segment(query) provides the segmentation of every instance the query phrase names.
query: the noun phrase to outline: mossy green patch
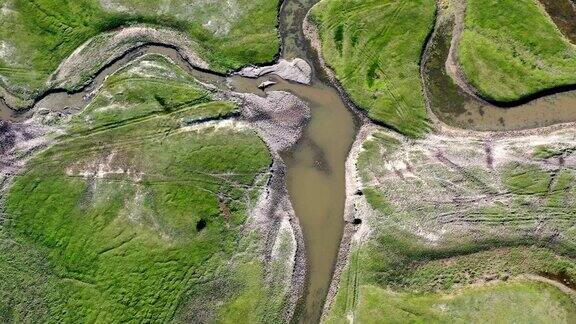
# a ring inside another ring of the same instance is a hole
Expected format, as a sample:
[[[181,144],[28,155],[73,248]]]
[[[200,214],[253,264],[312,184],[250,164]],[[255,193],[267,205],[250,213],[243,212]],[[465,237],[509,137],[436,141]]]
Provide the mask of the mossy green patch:
[[[535,147],[532,153],[533,157],[539,159],[547,159],[556,155],[558,155],[558,151],[557,153],[551,146],[547,145],[539,145]]]
[[[420,78],[420,58],[424,42],[433,25],[435,8],[435,2],[427,0],[412,0],[408,1],[386,0],[354,1],[334,0],[323,0],[314,7],[311,12],[313,21],[317,23],[322,45],[322,54],[353,101],[362,109],[366,110],[370,118],[389,125],[410,136],[420,136],[431,128],[427,117]]]
[[[412,322],[443,323],[503,323],[526,322],[549,323],[569,323],[576,313],[576,308],[569,297],[557,288],[543,283],[526,281],[501,283],[463,289],[450,294],[426,294],[420,295],[398,294],[376,286],[368,285],[359,287],[359,308],[351,315],[356,323],[389,323]],[[326,321],[329,323],[345,322],[345,318]]]
[[[541,169],[536,165],[531,165],[515,163],[511,163],[504,171],[502,175],[502,180],[505,186],[511,191],[516,194],[523,195],[523,194],[534,195],[544,195],[548,193],[550,189],[549,187],[551,180],[551,175],[547,172]]]
[[[74,116],[70,128],[70,132],[84,132],[113,127],[125,122],[134,122],[162,114],[172,114],[175,118],[179,116],[182,124],[192,124],[207,118],[221,118],[238,112],[237,107],[229,102],[213,102],[211,98],[211,92],[195,83],[194,79],[168,59],[162,56],[154,54],[149,54],[135,60],[106,79],[102,89],[88,106],[79,114]]]
[[[458,47],[460,64],[467,79],[484,97],[504,102],[517,100],[542,90],[576,83],[576,48],[558,29],[537,0],[469,0],[467,4],[465,27]]]
[[[541,283],[514,281],[526,274],[551,278],[571,287],[576,283],[576,243],[573,236],[575,215],[573,155],[575,144],[570,133],[552,133],[545,154],[534,154],[541,146],[521,138],[494,139],[488,143],[475,137],[461,138],[433,135],[421,140],[403,140],[386,131],[375,131],[364,143],[356,164],[363,186],[364,198],[373,210],[363,214],[362,226],[367,226],[370,234],[361,240],[353,241],[348,264],[340,282],[339,290],[326,322],[401,322],[407,319],[416,322],[512,322],[535,318],[540,322],[570,322],[575,305],[571,298],[552,286]],[[497,282],[483,287],[470,287],[488,281]],[[547,142],[543,136],[537,143]],[[511,307],[520,311],[505,311]]]
[[[31,159],[25,172],[16,177],[7,197],[1,235],[0,268],[0,316],[14,321],[81,322],[145,322],[233,320],[240,310],[236,305],[264,305],[243,313],[269,323],[281,318],[285,299],[285,291],[265,281],[263,263],[259,257],[261,242],[260,234],[244,227],[249,207],[253,205],[267,176],[272,157],[265,144],[253,131],[245,129],[202,127],[188,128],[185,123],[192,118],[211,118],[236,108],[232,103],[212,101],[198,85],[177,77],[178,71],[170,62],[155,56],[148,56],[110,77],[97,99],[105,92],[108,102],[100,105],[99,99],[73,121],[68,135],[63,135],[56,144]],[[147,70],[148,76],[141,75],[132,83],[123,81],[133,71],[159,63],[161,68]],[[103,116],[99,109],[109,104],[125,112]],[[164,88],[153,80],[161,75],[160,71],[169,74]],[[164,97],[166,101],[164,105],[157,100]]]

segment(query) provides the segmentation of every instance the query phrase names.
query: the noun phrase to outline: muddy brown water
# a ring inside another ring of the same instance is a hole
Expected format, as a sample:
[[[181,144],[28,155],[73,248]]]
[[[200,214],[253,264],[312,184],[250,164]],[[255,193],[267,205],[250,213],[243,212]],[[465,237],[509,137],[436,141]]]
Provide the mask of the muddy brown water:
[[[194,69],[180,57],[176,50],[161,46],[146,46],[132,52],[104,69],[87,88],[77,94],[69,94],[63,91],[51,93],[35,104],[33,109],[23,112],[13,112],[0,99],[0,120],[20,121],[28,118],[35,109],[42,108],[72,112],[81,110],[92,99],[93,91],[101,85],[106,76],[114,72],[131,60],[146,53],[159,53],[170,57],[200,81],[215,85],[219,88],[265,95],[257,86],[264,80],[272,80],[278,83],[266,90],[283,90],[293,93],[308,103],[312,111],[312,118],[303,136],[293,148],[281,154],[286,163],[286,180],[291,201],[303,231],[308,265],[307,287],[304,298],[298,308],[294,321],[300,323],[315,323],[319,321],[334,269],[344,225],[343,215],[345,199],[345,161],[358,128],[356,117],[346,106],[335,89],[331,87],[322,75],[315,53],[311,51],[302,33],[302,20],[316,0],[285,0],[282,6],[280,16],[280,30],[282,37],[282,58],[300,57],[310,62],[315,73],[310,86],[291,83],[274,76],[267,76],[256,79],[243,78],[238,76],[226,77]],[[445,73],[444,64],[448,53],[452,25],[440,30],[432,41],[431,55],[425,64],[426,88],[431,96],[431,107],[438,117],[452,125],[481,130],[503,130],[529,128],[576,120],[576,93],[571,92],[539,99],[517,108],[505,109],[482,104],[459,89]]]
[[[302,25],[305,16],[317,0],[285,0],[280,13],[280,31],[282,38],[282,56],[287,59],[298,57],[305,59],[311,64],[315,76],[312,86],[302,89],[295,94],[306,100],[312,109],[312,117],[303,139],[289,152],[283,155],[287,165],[287,183],[294,209],[302,227],[307,254],[308,268],[308,283],[304,299],[297,311],[294,322],[301,323],[315,323],[319,321],[334,271],[344,227],[345,181],[345,164],[349,151],[357,133],[359,121],[348,108],[335,89],[330,86],[321,68],[315,51],[311,49],[303,34]]]
[[[572,0],[539,0],[554,22],[562,32],[572,43],[576,43],[576,6]]]

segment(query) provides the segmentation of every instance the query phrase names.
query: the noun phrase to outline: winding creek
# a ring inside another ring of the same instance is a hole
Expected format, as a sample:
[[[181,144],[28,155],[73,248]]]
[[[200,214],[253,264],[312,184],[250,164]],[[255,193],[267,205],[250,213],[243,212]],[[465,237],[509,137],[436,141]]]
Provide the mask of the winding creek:
[[[170,57],[200,81],[214,85],[220,88],[265,95],[265,91],[258,89],[258,85],[264,80],[271,80],[277,83],[266,89],[288,91],[307,102],[312,111],[312,117],[304,134],[295,146],[281,154],[286,164],[286,181],[291,201],[302,228],[306,248],[308,271],[307,286],[304,299],[298,307],[295,322],[304,323],[315,323],[319,321],[334,269],[344,226],[345,182],[345,161],[358,130],[359,120],[324,76],[316,55],[309,47],[301,28],[303,19],[316,0],[286,0],[281,7],[279,27],[283,39],[281,57],[287,59],[299,57],[309,62],[313,70],[313,82],[309,85],[291,83],[274,76],[266,76],[254,79],[237,76],[223,76],[195,69],[170,46],[156,45],[143,46],[128,53],[101,71],[90,85],[78,93],[69,94],[64,91],[51,92],[38,101],[34,106],[57,110],[78,111],[86,106],[106,77],[131,60],[147,53],[159,53]],[[444,68],[452,37],[453,21],[438,26],[429,46],[429,53],[423,67],[427,92],[432,110],[442,121],[455,126],[483,130],[502,130],[519,129],[550,125],[561,122],[576,121],[576,93],[572,91],[538,99],[515,108],[505,109],[479,102],[457,87],[446,73]],[[20,121],[30,116],[34,109],[22,112],[11,111],[0,99],[0,120]]]
[[[446,68],[450,53],[457,27],[454,16],[439,10],[434,32],[429,41],[426,51],[423,56],[422,69],[422,77],[429,106],[434,115],[442,122],[455,127],[481,131],[504,131],[521,130],[548,126],[576,121],[576,91],[574,86],[560,87],[548,90],[510,105],[485,102],[469,94],[453,81]],[[576,7],[568,0],[539,0],[543,5],[552,19],[574,44],[576,39],[573,33],[576,26],[576,20],[571,19],[576,16]]]

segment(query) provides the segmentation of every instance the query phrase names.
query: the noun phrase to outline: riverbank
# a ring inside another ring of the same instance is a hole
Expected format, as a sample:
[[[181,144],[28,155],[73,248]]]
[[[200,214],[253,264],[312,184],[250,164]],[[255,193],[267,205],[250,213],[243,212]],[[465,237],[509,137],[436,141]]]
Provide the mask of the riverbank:
[[[395,133],[380,127],[365,119],[362,127],[348,157],[346,170],[347,192],[346,214],[345,219],[348,223],[356,217],[362,220],[361,225],[347,224],[340,249],[337,265],[323,312],[323,320],[327,320],[333,312],[333,307],[338,292],[345,295],[348,290],[350,301],[358,302],[355,288],[356,280],[362,280],[350,272],[351,264],[358,250],[365,242],[370,244],[378,231],[374,226],[373,220],[378,213],[375,209],[366,199],[365,186],[361,180],[360,172],[362,168],[357,165],[359,155],[364,149],[365,142],[378,132]],[[498,131],[479,131],[459,128],[447,124],[436,116],[436,112],[431,109],[430,94],[426,84],[425,63],[422,66],[421,74],[424,84],[426,103],[429,117],[433,121],[435,132],[431,135],[424,136],[423,141],[433,136],[444,136],[455,139],[465,137],[472,137],[475,141],[487,143],[486,152],[493,152],[492,142],[501,140],[508,141],[521,140],[528,138],[539,143],[548,139],[548,143],[555,143],[555,133],[570,130],[576,126],[573,122],[557,124],[552,121],[550,126],[526,129]],[[302,29],[312,46],[319,54],[321,45],[314,26],[307,18]],[[430,45],[435,41],[438,31],[438,25],[446,22],[445,8],[440,8],[439,18],[430,41],[427,45],[422,56],[422,62],[429,62]],[[323,58],[319,57],[324,69],[329,78],[337,85],[339,90],[343,91],[335,78],[334,72],[323,62]],[[494,157],[487,153],[481,160],[493,161]],[[521,114],[522,106],[516,110]],[[456,38],[450,37],[451,42]],[[393,200],[393,204],[398,200]]]
[[[395,295],[433,292],[453,295],[454,289],[466,289],[471,284],[505,282],[530,274],[560,279],[556,285],[564,285],[563,291],[569,290],[574,281],[574,241],[571,232],[571,207],[565,205],[574,189],[564,181],[572,176],[574,128],[513,136],[487,136],[481,133],[437,133],[415,141],[373,125],[366,125],[361,129],[359,137],[351,152],[348,165],[357,192],[348,197],[355,202],[356,217],[363,219],[358,231],[342,248],[347,258],[335,276],[332,293],[326,304],[324,320],[330,322],[337,319],[360,320],[368,313],[383,311],[391,316],[397,312],[394,305],[381,306],[388,311],[369,305],[379,293],[365,291],[367,286],[392,289]],[[410,308],[410,303],[406,300],[397,302]]]

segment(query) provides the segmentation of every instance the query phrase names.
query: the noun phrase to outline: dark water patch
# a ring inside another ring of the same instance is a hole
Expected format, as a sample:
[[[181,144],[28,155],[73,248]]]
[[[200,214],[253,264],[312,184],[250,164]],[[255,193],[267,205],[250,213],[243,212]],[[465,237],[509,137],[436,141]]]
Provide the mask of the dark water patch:
[[[423,72],[429,95],[429,99],[432,110],[440,119],[450,124],[455,122],[455,117],[461,116],[467,112],[466,105],[467,101],[466,95],[452,80],[448,74],[445,67],[445,63],[449,53],[451,42],[452,24],[445,23],[438,26],[436,33],[431,40],[428,59],[425,63]],[[481,107],[479,113],[483,114]]]
[[[560,283],[572,289],[572,290],[576,290],[576,280],[572,277],[565,271],[561,271],[557,273],[541,273],[540,275],[544,277]]]
[[[204,219],[200,219],[196,224],[196,228],[197,232],[199,232],[204,229],[207,225],[206,221]]]

